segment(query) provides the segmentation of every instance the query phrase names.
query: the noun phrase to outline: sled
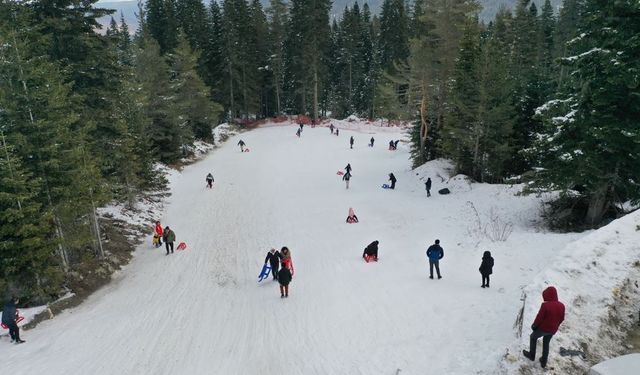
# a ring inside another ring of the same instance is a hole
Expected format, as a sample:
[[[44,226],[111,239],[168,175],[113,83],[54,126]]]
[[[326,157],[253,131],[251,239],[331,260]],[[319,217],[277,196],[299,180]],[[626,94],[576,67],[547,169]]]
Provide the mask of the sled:
[[[25,319],[24,316],[19,315],[19,311],[20,310],[16,309],[16,324],[17,324],[21,322]],[[1,323],[0,326],[4,329],[8,329],[10,328],[3,323]]]
[[[182,242],[180,243],[179,243],[176,249],[179,250],[185,250],[187,247],[186,243]]]
[[[365,254],[364,259],[366,263],[372,262],[376,262],[378,261],[378,257],[370,255],[366,255]]]
[[[357,218],[355,217],[348,217],[346,220],[346,222],[351,224],[352,223],[357,223],[359,222]]]
[[[386,184],[383,184],[382,187],[384,189],[390,189],[390,185]]]
[[[267,278],[268,278],[271,269],[270,265],[266,264],[264,264],[262,269],[258,277],[259,278],[258,282],[260,282]]]
[[[245,148],[243,152],[250,152],[250,149],[249,148]]]
[[[340,176],[344,175],[344,172],[340,171],[339,170],[336,174]]]

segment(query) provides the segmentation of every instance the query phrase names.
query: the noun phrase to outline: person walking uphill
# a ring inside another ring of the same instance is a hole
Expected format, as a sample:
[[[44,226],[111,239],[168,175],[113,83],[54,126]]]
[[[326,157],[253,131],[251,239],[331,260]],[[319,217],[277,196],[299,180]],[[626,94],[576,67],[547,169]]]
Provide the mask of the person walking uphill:
[[[19,328],[16,321],[17,317],[17,305],[19,302],[19,298],[13,297],[4,305],[2,313],[2,323],[8,327],[11,340],[17,344],[24,343],[25,341],[20,339],[19,332]]]
[[[544,300],[534,321],[531,327],[533,331],[530,336],[530,346],[529,351],[523,350],[524,356],[532,361],[535,360],[537,342],[538,338],[543,337],[543,348],[542,355],[539,360],[542,368],[545,368],[548,360],[549,346],[551,339],[557,331],[565,316],[565,307],[563,303],[559,302],[556,288],[552,286],[545,288],[542,294]]]
[[[175,233],[168,227],[170,226],[166,226],[164,229],[164,234],[163,238],[165,242],[166,250],[166,255],[169,255],[170,253],[174,253],[174,243],[176,238]]]
[[[353,149],[354,141],[354,139],[352,135],[350,138],[350,149]]]
[[[273,280],[277,280],[277,274],[278,274],[281,255],[276,249],[272,248],[267,254],[265,258],[264,264],[266,265],[268,261],[269,262],[271,267],[271,271],[273,278]]]
[[[427,193],[427,197],[429,197],[431,196],[430,192],[432,184],[432,182],[430,178],[429,177],[425,183],[425,185]]]
[[[239,147],[240,145],[241,151],[242,152],[244,152],[244,148],[246,144],[245,143],[243,140],[240,140],[238,143]]]
[[[278,281],[280,285],[281,298],[285,298],[288,297],[288,288],[290,283],[292,279],[292,274],[288,267],[283,266],[278,273],[277,278]]]
[[[439,260],[443,258],[444,252],[441,246],[439,245],[440,241],[436,239],[434,244],[429,247],[426,254],[429,260],[430,270],[430,279],[433,279],[433,270],[434,265],[437,273],[438,279],[442,278],[439,267]]]
[[[393,173],[390,173],[389,176],[389,181],[391,181],[390,189],[395,189],[395,185],[397,180]]]
[[[489,288],[490,278],[491,273],[492,275],[492,269],[494,265],[494,259],[491,255],[490,251],[485,251],[483,255],[481,264],[479,270],[482,276],[482,288]]]

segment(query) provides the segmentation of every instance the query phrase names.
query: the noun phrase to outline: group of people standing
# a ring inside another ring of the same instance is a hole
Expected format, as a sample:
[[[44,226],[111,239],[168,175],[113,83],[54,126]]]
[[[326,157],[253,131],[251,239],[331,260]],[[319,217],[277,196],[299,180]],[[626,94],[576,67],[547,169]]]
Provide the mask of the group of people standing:
[[[292,280],[294,270],[290,251],[285,245],[279,252],[273,247],[266,255],[264,262],[265,265],[270,264],[273,279],[278,281],[280,288],[281,298],[288,298],[289,285]]]

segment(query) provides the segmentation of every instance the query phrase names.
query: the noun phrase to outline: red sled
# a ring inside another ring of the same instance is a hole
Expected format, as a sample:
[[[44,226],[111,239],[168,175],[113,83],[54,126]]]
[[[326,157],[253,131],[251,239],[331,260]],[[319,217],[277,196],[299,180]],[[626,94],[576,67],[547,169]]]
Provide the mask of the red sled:
[[[251,149],[248,148],[244,149],[243,153],[244,152],[250,152],[250,150]]]
[[[338,170],[337,175],[341,175],[339,176],[344,175],[344,172],[340,171],[339,171]]]
[[[186,243],[182,242],[178,244],[177,249],[178,250],[185,250],[187,247]]]
[[[21,322],[25,319],[24,316],[19,315],[19,310],[16,309],[16,324],[20,323]],[[3,323],[1,323],[0,326],[4,329],[8,329],[10,328]]]
[[[378,261],[378,257],[376,256],[365,255],[364,258],[365,262],[367,263],[372,262],[376,262]]]

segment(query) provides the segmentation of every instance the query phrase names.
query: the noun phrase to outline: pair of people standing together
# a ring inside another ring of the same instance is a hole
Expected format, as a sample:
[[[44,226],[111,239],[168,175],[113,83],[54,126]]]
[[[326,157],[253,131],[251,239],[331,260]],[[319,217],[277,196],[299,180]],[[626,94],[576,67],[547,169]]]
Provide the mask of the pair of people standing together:
[[[292,279],[293,273],[294,273],[290,250],[285,246],[279,252],[275,249],[272,248],[267,254],[265,258],[264,264],[270,263],[271,271],[273,276],[273,280],[277,280],[280,285],[281,298],[285,298],[288,297],[288,287]],[[281,264],[283,268],[279,268]]]
[[[160,238],[164,241],[166,249],[166,256],[174,252],[174,243],[176,239],[175,233],[167,226],[163,229],[159,221],[157,221],[155,227],[155,233],[154,237]],[[158,245],[162,244],[161,240]]]

